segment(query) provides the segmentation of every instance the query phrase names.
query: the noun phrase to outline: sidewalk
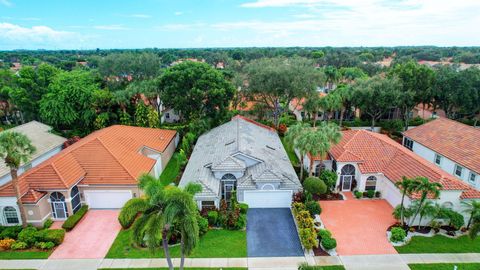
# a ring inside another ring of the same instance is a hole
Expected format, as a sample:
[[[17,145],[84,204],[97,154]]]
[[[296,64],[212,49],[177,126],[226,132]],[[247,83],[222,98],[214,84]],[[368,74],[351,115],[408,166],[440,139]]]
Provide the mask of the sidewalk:
[[[464,254],[410,254],[388,255],[366,255],[344,256],[318,257],[314,257],[316,265],[344,265],[347,270],[378,270],[382,269],[397,270],[409,270],[407,264],[416,263],[459,263],[480,262],[480,253],[466,253]],[[96,270],[99,268],[138,268],[161,267],[167,267],[166,259],[49,259],[47,260],[0,260],[0,269],[28,269],[51,270]],[[207,258],[185,259],[185,267],[246,267],[259,270],[276,269],[292,270],[297,269],[298,265],[307,260],[303,257],[276,257],[272,258],[267,257],[263,258]],[[179,259],[172,259],[176,267],[179,263]]]

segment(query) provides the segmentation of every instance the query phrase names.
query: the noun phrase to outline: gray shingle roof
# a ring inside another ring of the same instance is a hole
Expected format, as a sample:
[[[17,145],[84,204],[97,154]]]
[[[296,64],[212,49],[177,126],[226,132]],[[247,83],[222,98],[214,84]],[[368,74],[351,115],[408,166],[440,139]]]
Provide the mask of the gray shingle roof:
[[[290,189],[297,190],[302,187],[277,133],[251,121],[246,120],[240,117],[234,117],[231,121],[219,126],[200,136],[188,163],[179,185],[184,186],[190,182],[198,182],[205,188],[197,197],[208,196],[218,196],[220,189],[220,180],[214,177],[212,170],[217,171],[244,171],[244,176],[238,179],[237,186],[248,189],[256,187],[255,183],[268,182],[280,182],[280,189]]]

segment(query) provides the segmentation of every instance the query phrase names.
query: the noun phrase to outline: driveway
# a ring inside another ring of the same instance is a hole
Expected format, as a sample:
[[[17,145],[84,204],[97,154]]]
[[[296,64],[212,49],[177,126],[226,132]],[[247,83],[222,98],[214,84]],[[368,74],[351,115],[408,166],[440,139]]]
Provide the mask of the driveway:
[[[247,217],[247,249],[248,257],[275,257],[298,256],[304,256],[303,252],[296,229],[291,212],[289,208],[252,208],[248,210]]]
[[[393,209],[386,200],[356,200],[350,192],[345,193],[347,200],[339,201],[319,201],[322,208],[321,218],[326,228],[332,232],[333,236],[337,241],[337,251],[339,255],[362,255],[385,254],[398,254],[393,247],[388,241],[386,233],[387,228],[396,222],[392,215]]]
[[[52,259],[89,259],[104,258],[121,228],[117,218],[120,210],[89,210],[84,218],[78,223],[74,229],[66,234],[64,241],[52,254],[49,258]]]

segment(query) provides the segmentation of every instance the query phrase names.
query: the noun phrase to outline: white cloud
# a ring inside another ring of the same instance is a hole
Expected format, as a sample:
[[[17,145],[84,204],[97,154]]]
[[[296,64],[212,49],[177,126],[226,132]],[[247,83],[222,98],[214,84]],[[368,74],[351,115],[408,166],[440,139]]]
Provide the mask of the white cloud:
[[[130,28],[124,26],[119,24],[114,24],[112,25],[100,25],[94,26],[95,29],[104,30],[116,31],[121,30],[129,30]]]
[[[12,3],[8,0],[0,0],[0,4],[2,4],[8,7],[12,6]]]
[[[178,11],[176,12],[174,12],[174,14],[175,16],[179,16],[184,14],[184,12]]]

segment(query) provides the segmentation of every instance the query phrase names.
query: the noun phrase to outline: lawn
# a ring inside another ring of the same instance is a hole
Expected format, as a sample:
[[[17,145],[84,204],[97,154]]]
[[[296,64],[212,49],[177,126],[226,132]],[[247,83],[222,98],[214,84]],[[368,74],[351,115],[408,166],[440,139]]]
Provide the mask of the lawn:
[[[439,263],[437,264],[410,264],[409,266],[411,270],[453,270],[455,265],[458,267],[457,270],[476,270],[480,269],[480,263]]]
[[[299,164],[299,161],[297,156],[294,151],[292,146],[285,142],[285,137],[281,137],[281,140],[284,147],[292,164],[294,166]]]
[[[199,244],[189,257],[192,258],[225,258],[246,257],[247,255],[246,242],[246,231],[210,230],[200,238]],[[122,230],[118,234],[107,255],[106,258],[161,258],[165,256],[163,250],[158,250],[153,253],[146,249],[133,247],[131,244],[131,230]],[[169,249],[172,257],[180,257],[180,250],[179,246],[175,246]]]
[[[174,182],[180,172],[180,165],[178,161],[178,156],[179,154],[175,152],[160,176],[160,179],[163,184],[168,185],[173,182]]]
[[[467,236],[462,236],[458,238],[454,239],[439,235],[432,237],[425,237],[417,236],[413,237],[411,241],[407,245],[403,246],[395,247],[399,253],[476,253],[480,252],[480,238],[472,240]]]
[[[0,260],[21,259],[47,259],[53,251],[0,251]]]

